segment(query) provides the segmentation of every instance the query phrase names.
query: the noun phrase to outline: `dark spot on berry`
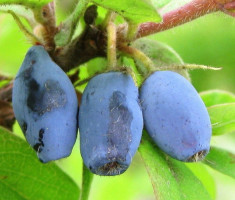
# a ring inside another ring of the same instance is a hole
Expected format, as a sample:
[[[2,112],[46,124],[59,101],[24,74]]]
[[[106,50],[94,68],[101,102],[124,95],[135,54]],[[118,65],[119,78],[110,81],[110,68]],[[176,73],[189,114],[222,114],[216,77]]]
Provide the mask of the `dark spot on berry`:
[[[39,87],[40,87],[36,80],[34,79],[32,79],[30,80],[28,85],[30,90],[37,91],[38,91]]]
[[[39,139],[42,139],[43,138],[44,130],[45,129],[40,129],[39,132]]]
[[[31,49],[27,52],[26,57],[31,57],[34,52],[34,51],[35,50]]]
[[[37,151],[39,150],[40,144],[41,143],[36,143],[33,147],[34,150]]]
[[[29,90],[29,94],[27,100],[27,104],[30,109],[40,115],[42,115],[47,112],[49,112],[59,107],[63,107],[67,101],[65,93],[60,86],[59,81],[52,80],[48,80],[40,87],[38,83],[33,79],[31,81],[30,79],[28,86]]]
[[[31,65],[30,67],[23,71],[22,73],[23,77],[27,80],[28,79],[30,79],[33,69]]]
[[[40,153],[43,149],[42,147],[44,147],[43,137],[44,131],[45,133],[44,129],[40,129],[39,132],[38,144],[37,142],[33,147],[35,151]]]
[[[35,151],[39,153],[43,150],[42,146],[44,146],[44,144],[38,143],[36,143],[33,147]]]
[[[125,95],[119,91],[115,91],[112,95],[109,101],[109,106],[110,120],[107,135],[108,143],[107,156],[108,160],[109,158],[121,160],[125,160],[129,150],[129,145],[132,139],[131,130],[131,123],[133,119],[132,113],[130,111],[127,106],[126,99]]]
[[[86,102],[89,102],[89,92],[86,96]]]
[[[27,104],[29,108],[33,108],[35,104],[35,102],[37,99],[38,98],[36,94],[37,94],[40,86],[39,85],[36,81],[35,79],[31,79],[28,84],[29,92],[29,94],[27,100]]]
[[[25,136],[27,129],[27,123],[25,121],[22,126],[22,130]]]

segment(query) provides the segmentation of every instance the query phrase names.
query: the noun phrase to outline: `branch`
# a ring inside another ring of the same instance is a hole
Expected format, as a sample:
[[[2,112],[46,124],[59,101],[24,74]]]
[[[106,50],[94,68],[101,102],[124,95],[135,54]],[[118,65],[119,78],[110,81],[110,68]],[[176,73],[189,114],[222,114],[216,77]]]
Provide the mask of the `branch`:
[[[235,7],[235,1],[233,0],[192,0],[192,1],[177,9],[169,12],[163,15],[163,21],[160,23],[148,22],[140,24],[137,36],[137,38],[140,38],[146,36],[166,30],[173,28],[180,25],[191,21],[195,19],[210,13],[212,13],[220,10],[226,13],[231,15],[232,9],[234,9]],[[119,27],[119,40],[124,41],[125,41],[126,28],[124,24]]]
[[[107,34],[103,27],[96,27],[92,24],[87,26],[83,33],[78,37],[74,39],[71,43],[63,47],[58,47],[55,52],[51,52],[51,55],[54,60],[64,71],[68,71],[73,68],[94,58],[99,56],[104,57],[106,56],[107,45]],[[209,13],[215,12],[219,10],[230,12],[234,9],[235,5],[235,0],[192,0],[191,2],[177,9],[167,13],[163,17],[163,23],[157,23],[147,22],[140,25],[137,35],[138,38],[142,37],[162,31],[169,29],[182,24],[186,23]],[[128,42],[126,38],[127,29],[127,25],[119,25],[117,32],[117,46],[123,43]]]
[[[41,43],[39,39],[26,28],[20,19],[13,11],[9,10],[5,12],[7,12],[7,13],[11,14],[18,26],[22,32],[26,37],[32,44]]]
[[[11,104],[8,102],[0,100],[0,126],[2,126],[10,130],[12,130],[14,122],[15,122],[15,118],[13,110]]]
[[[11,82],[5,86],[0,89],[0,126],[2,126],[10,130],[12,130],[13,125],[15,121],[15,118],[13,110],[11,103],[12,97],[12,91],[13,83]],[[0,80],[1,78],[3,76],[0,76]]]
[[[150,22],[144,23],[139,26],[139,31],[137,36],[138,38],[142,37],[159,32],[166,30],[185,23],[189,22],[206,14],[214,12],[218,10],[217,4],[212,0],[194,0],[177,9],[169,12],[164,15],[162,23],[154,23]]]
[[[146,68],[144,69],[137,65],[137,68],[139,72],[140,73],[144,76],[147,76],[148,73],[152,73],[150,72],[154,71],[154,64],[152,60],[146,55],[141,51],[137,49],[127,45],[121,44],[119,44],[119,50],[120,50],[129,56],[142,62]],[[146,70],[147,69],[147,72],[146,74]]]
[[[60,47],[56,49],[56,51],[51,54],[51,56],[56,63],[66,72],[67,72],[73,68],[78,66],[96,57],[106,57],[107,39],[103,32],[92,25],[87,25],[87,26],[82,34],[71,42],[71,44],[67,45],[64,47],[60,48]]]
[[[10,103],[12,99],[12,93],[13,83],[12,81],[10,82],[5,86],[0,89],[0,101],[5,101]]]
[[[235,1],[233,0],[227,1],[229,0],[221,0],[217,0],[218,4],[220,10],[229,15],[233,17],[235,17]],[[223,1],[224,1],[226,2],[224,3]]]
[[[39,14],[40,14],[43,19],[42,25],[44,30],[43,39],[45,43],[45,48],[49,51],[53,51],[55,48],[55,44],[54,37],[57,32],[56,24],[55,13],[54,1],[52,1],[52,2],[44,6]]]

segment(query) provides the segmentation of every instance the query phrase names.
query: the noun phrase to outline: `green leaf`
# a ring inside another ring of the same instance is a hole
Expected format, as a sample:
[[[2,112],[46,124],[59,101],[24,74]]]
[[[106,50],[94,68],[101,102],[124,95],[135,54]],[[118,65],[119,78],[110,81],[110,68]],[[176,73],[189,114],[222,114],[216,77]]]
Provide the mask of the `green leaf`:
[[[229,103],[225,104],[221,104],[209,107],[208,106],[208,111],[210,116],[212,127],[212,131],[213,135],[221,135],[227,133],[231,133],[235,131],[235,103]]]
[[[79,0],[72,14],[62,23],[61,27],[60,32],[56,34],[55,39],[56,44],[59,46],[64,46],[70,42],[75,32],[77,25],[87,6],[89,2],[89,0]]]
[[[209,154],[206,157],[203,162],[212,168],[222,173],[232,177],[235,178],[235,155],[225,150],[215,147],[211,147]]]
[[[42,7],[42,6],[47,4],[53,0],[1,0],[0,3],[0,5],[8,5],[13,4],[18,5],[22,5],[33,9],[37,7]]]
[[[173,159],[169,159],[168,164],[178,184],[182,200],[196,200],[201,199],[206,200],[210,200],[212,199],[207,191],[201,182],[191,171],[185,164],[179,161]]]
[[[150,0],[154,6],[154,7],[159,8],[161,8],[165,6],[173,0]]]
[[[219,104],[231,103],[235,103],[235,95],[232,93],[226,91],[220,90],[208,90],[210,91],[201,92],[200,95],[202,99],[206,106],[207,107]]]
[[[145,22],[160,22],[161,18],[154,6],[145,0],[137,0],[139,1],[133,0],[91,0],[97,5],[113,11],[124,17],[127,21],[133,24],[137,24]]]
[[[169,66],[173,64],[184,64],[183,60],[181,58],[176,51],[169,46],[153,39],[145,38],[140,38],[132,43],[132,47],[136,48],[140,50],[147,56],[152,60],[156,68],[160,68],[165,66]],[[180,74],[189,80],[190,80],[189,74],[188,74],[187,70],[183,69],[179,69],[173,70],[173,69],[170,71],[174,71]],[[147,70],[144,64],[140,61],[136,59],[135,61],[137,66],[144,72],[145,72],[146,74]]]
[[[200,162],[196,162],[198,163],[186,163],[186,165],[194,174],[202,183],[210,195],[212,199],[215,199],[216,197],[216,188],[215,181],[211,174],[208,171],[205,165]]]
[[[11,14],[15,21],[21,31],[26,37],[29,41],[30,42],[33,44],[37,43],[37,42],[41,43],[39,39],[40,38],[37,38],[34,34],[29,31],[27,27],[23,24],[21,20],[17,15],[17,14],[12,11],[13,10],[9,10],[7,11],[6,12],[10,14]],[[5,12],[6,11],[2,11],[3,12]]]
[[[13,78],[9,76],[1,74],[0,75],[0,88],[4,87],[5,86],[10,83],[10,80],[11,82]]]
[[[140,73],[139,73],[137,68],[133,59],[129,57],[121,56],[118,61],[119,66],[121,66],[130,67],[133,71],[135,75],[135,77],[134,77],[137,82],[137,86],[138,84],[139,88],[144,79],[143,78]]]
[[[1,12],[0,14],[0,42],[1,50],[0,57],[0,73],[8,74],[12,76],[13,77],[15,76],[25,56],[25,52],[27,51],[30,46],[31,45],[27,42],[23,41],[22,38],[24,37],[22,33],[19,30],[16,24],[11,15],[1,15]],[[12,55],[14,55],[14,60],[12,56]]]
[[[139,150],[139,151],[144,162],[148,173],[151,179],[155,196],[159,200],[164,200],[169,199],[180,200],[180,192],[178,188],[178,185],[169,168],[164,155],[152,142],[151,140],[145,131],[144,130]]]
[[[101,57],[98,57],[90,60],[85,64],[87,68],[87,73],[88,71],[89,76],[91,76],[95,74],[100,72],[100,73],[104,71],[106,68],[107,70],[107,60],[105,58]],[[81,78],[83,78],[82,76]]]
[[[17,5],[8,5],[4,6],[0,6],[0,11],[5,11],[7,13],[8,10],[10,10],[14,12],[17,16],[25,18],[27,22],[28,22],[31,27],[35,27],[37,23],[34,17],[34,15],[32,11],[33,10],[28,9],[25,7]]]
[[[9,81],[2,80],[4,81],[0,81],[0,88],[4,87],[8,82]]]
[[[184,200],[194,200],[203,199],[207,200],[211,199],[210,195],[206,190],[203,185],[198,178],[194,176],[190,169],[183,163],[175,160],[167,156],[160,151],[157,146],[155,146],[149,136],[144,132],[139,150],[145,164],[148,172],[151,179],[156,198],[159,200],[166,200],[170,199],[179,200],[177,199]]]
[[[10,132],[5,129],[0,127],[0,172],[0,189],[1,199],[8,200],[17,200],[19,199],[26,200],[53,199],[62,200],[66,199],[77,200],[79,196],[79,189],[75,183],[60,169],[56,165],[52,163],[47,164],[43,164],[39,162],[35,153],[25,141],[17,137]]]
[[[162,8],[161,13],[162,14],[168,13],[169,12],[173,10],[175,10],[185,5],[186,4],[191,2],[193,0],[170,0],[172,1],[168,2],[168,5]],[[155,1],[160,1],[158,0],[152,0]]]
[[[1,88],[7,85],[10,81],[8,80],[0,80],[0,88]]]
[[[89,198],[90,191],[92,180],[93,182],[93,178],[94,174],[89,171],[91,170],[87,169],[87,168],[83,162],[83,173],[82,177],[83,175],[82,182],[82,188],[80,200],[88,200]]]

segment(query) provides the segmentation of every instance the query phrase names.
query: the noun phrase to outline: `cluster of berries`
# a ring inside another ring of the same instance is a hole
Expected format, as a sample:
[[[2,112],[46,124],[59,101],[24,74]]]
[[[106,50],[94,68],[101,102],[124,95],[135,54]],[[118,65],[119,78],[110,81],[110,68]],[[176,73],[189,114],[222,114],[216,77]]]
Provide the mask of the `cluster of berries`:
[[[120,174],[127,170],[140,144],[143,129],[143,125],[159,148],[172,157],[179,160],[188,162],[201,160],[208,152],[210,147],[211,127],[209,116],[205,106],[194,87],[182,76],[175,72],[167,71],[157,71],[151,74],[143,83],[139,90],[132,78],[128,73],[114,71],[100,74],[90,80],[83,94],[79,112],[76,93],[72,84],[66,74],[52,60],[42,46],[34,46],[29,50],[21,67],[15,79],[13,90],[13,107],[16,118],[28,142],[36,151],[39,159],[43,162],[47,162],[65,157],[70,154],[75,142],[78,128],[80,133],[80,150],[85,165],[94,173],[100,175],[115,175]]]

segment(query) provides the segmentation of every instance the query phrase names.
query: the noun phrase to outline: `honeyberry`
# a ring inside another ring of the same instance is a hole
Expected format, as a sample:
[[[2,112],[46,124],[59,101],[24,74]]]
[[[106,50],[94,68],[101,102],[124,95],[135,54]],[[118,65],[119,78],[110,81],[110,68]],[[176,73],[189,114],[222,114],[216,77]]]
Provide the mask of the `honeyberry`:
[[[42,46],[33,46],[27,53],[23,63],[15,79],[13,89],[13,107],[16,118],[28,142],[36,151],[39,159],[43,162],[48,162],[52,160],[56,160],[70,155],[72,149],[76,139],[77,129],[77,120],[78,104],[76,94],[73,85],[67,76],[58,65],[53,62],[48,54]]]
[[[182,76],[177,73],[169,71],[156,71],[145,80],[140,90],[140,95],[145,127],[147,131],[157,145],[166,153],[176,159],[183,161],[197,161],[202,159],[208,152],[210,147],[211,127],[210,119],[206,108],[203,102],[194,87]]]
[[[120,72],[108,72],[96,76],[90,80],[84,91],[80,107],[79,118],[80,141],[81,155],[86,166],[94,173],[100,175],[112,176],[120,174],[127,170],[136,151],[139,145],[142,133],[143,125],[143,121],[142,112],[139,104],[138,95],[138,90],[131,76]]]

